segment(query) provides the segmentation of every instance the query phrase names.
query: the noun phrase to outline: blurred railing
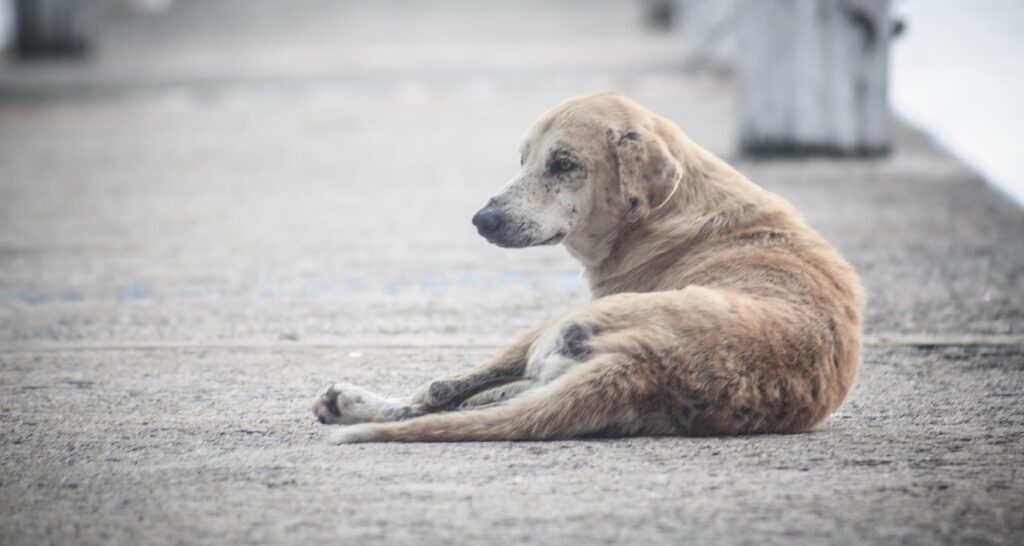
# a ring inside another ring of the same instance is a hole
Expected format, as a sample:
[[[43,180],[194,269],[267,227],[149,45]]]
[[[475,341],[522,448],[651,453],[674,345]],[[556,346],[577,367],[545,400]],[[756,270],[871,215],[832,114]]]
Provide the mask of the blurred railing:
[[[741,151],[748,155],[766,156],[793,155],[885,155],[890,148],[888,87],[889,47],[894,28],[890,15],[891,0],[681,0],[678,9],[688,70],[734,73],[737,85],[737,106]]]
[[[44,57],[61,57],[82,55],[88,50],[93,32],[95,5],[94,0],[14,0],[5,7],[12,9],[13,30],[12,42],[16,54],[21,58]]]

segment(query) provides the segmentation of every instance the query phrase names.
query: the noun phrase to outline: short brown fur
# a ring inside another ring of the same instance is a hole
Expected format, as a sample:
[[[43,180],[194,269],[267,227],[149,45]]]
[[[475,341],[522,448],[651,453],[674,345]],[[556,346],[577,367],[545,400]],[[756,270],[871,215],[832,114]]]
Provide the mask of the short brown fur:
[[[760,188],[717,157],[689,140],[675,124],[614,93],[573,98],[545,114],[527,137],[524,170],[549,142],[567,143],[580,158],[589,210],[564,234],[563,244],[583,265],[594,300],[581,311],[525,335],[496,358],[464,374],[431,383],[402,404],[415,409],[406,420],[357,424],[342,428],[337,441],[405,441],[539,440],[589,436],[668,435],[711,435],[802,432],[818,425],[840,406],[855,381],[860,360],[863,293],[854,269],[781,198]],[[335,422],[320,400],[313,410],[324,422]]]

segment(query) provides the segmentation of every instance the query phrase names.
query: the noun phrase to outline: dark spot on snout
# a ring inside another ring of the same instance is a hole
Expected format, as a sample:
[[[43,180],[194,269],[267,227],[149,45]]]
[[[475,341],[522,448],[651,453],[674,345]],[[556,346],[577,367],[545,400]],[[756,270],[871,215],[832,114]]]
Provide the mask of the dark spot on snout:
[[[323,416],[318,414],[316,416],[318,420],[321,424],[326,424],[327,419]]]
[[[561,353],[575,360],[581,360],[585,358],[589,355],[590,351],[589,341],[590,335],[582,325],[574,323],[565,329],[562,334],[562,342]]]
[[[640,206],[641,202],[640,198],[635,196],[629,198],[629,205],[631,209],[635,209]]]

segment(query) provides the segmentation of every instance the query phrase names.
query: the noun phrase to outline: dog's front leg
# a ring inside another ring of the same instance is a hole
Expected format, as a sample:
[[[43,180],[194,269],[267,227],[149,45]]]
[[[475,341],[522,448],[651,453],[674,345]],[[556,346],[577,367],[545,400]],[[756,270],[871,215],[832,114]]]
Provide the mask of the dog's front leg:
[[[314,415],[322,424],[349,424],[398,421],[426,414],[429,409],[422,404],[410,404],[401,399],[384,397],[366,389],[346,383],[338,383],[330,386],[316,400],[312,409]]]
[[[522,337],[495,358],[466,373],[431,382],[420,389],[406,400],[384,397],[358,386],[342,383],[332,385],[319,395],[312,408],[313,415],[323,424],[349,424],[398,421],[438,411],[457,408],[459,404],[484,390],[522,379],[530,347],[544,329],[540,328]]]
[[[424,406],[430,410],[453,409],[463,402],[484,390],[522,379],[524,375],[530,348],[547,327],[543,327],[534,330],[523,336],[496,357],[464,373],[433,381],[422,387],[408,399],[409,406]]]

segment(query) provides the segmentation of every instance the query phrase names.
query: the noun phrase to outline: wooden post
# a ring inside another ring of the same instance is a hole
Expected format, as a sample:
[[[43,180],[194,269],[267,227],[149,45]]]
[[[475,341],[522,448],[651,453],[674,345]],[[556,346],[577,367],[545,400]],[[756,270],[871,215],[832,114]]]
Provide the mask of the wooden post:
[[[648,24],[656,28],[663,29],[670,29],[677,12],[676,0],[643,0],[645,18]]]
[[[91,37],[93,0],[15,0],[16,32],[16,52],[23,57],[56,56],[72,56],[84,54],[89,46]]]
[[[678,8],[682,34],[685,70],[696,72],[708,72],[720,74],[732,74],[734,70],[737,43],[736,36],[736,20],[737,0],[680,0]]]
[[[12,41],[14,25],[13,18],[13,4],[12,0],[0,0],[0,52],[5,51],[8,45]]]
[[[737,60],[738,106],[742,152],[751,155],[882,155],[889,151],[888,58],[891,31],[890,0],[742,0],[737,14],[738,50]]]

